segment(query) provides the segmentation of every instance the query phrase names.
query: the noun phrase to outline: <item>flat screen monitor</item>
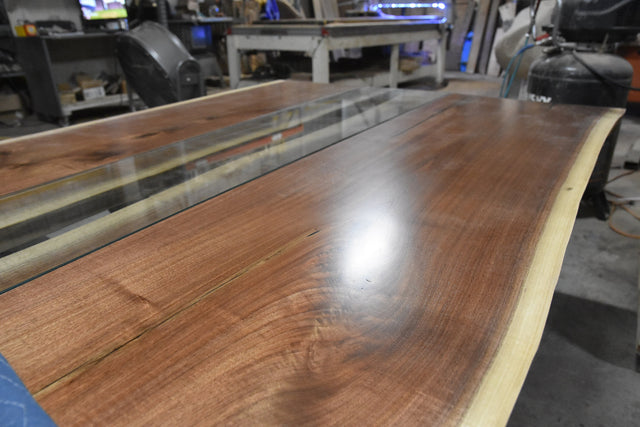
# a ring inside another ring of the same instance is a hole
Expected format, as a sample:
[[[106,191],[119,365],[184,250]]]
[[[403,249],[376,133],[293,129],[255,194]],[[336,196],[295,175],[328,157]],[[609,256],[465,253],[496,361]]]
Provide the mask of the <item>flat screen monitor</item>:
[[[126,19],[127,17],[126,0],[79,0],[84,20],[89,21],[111,20],[118,19]]]

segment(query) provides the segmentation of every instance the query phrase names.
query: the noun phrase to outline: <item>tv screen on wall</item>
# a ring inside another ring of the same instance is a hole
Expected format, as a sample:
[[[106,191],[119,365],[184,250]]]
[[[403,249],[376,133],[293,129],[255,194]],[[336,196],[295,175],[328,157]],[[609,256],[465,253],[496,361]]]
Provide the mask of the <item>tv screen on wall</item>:
[[[127,18],[126,0],[79,0],[80,5],[84,19],[89,21],[96,20],[106,20]]]

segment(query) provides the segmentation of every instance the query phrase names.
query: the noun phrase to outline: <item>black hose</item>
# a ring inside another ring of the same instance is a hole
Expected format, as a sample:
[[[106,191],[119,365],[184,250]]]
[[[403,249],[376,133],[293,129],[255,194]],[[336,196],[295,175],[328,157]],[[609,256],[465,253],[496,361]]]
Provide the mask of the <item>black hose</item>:
[[[636,91],[640,91],[640,87],[634,87],[622,84],[611,78],[607,76],[602,74],[596,70],[587,63],[583,59],[579,57],[575,50],[572,50],[571,52],[574,58],[581,64],[589,71],[597,77],[613,85],[620,87],[624,89]]]
[[[168,28],[168,20],[166,6],[166,0],[157,0],[157,10],[158,20],[159,24],[165,27],[166,28]]]

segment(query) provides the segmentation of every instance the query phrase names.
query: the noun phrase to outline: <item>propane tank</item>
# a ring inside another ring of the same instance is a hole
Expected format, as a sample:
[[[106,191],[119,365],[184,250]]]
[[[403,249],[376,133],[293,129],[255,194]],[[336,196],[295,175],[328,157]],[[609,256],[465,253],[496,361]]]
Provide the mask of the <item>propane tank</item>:
[[[528,80],[528,99],[538,102],[548,102],[625,108],[629,89],[615,85],[604,80],[595,75],[574,57],[572,51],[563,52],[544,55],[531,65]],[[633,72],[632,66],[624,59],[615,55],[602,53],[584,52],[578,52],[579,57],[599,74],[609,78],[624,86],[630,86]]]
[[[585,67],[574,55],[573,51],[557,49],[544,55],[533,63],[529,71],[527,91],[529,100],[537,102],[587,105],[625,108],[633,73],[633,67],[623,58],[611,54],[588,52],[578,52],[574,54],[590,67]],[[596,209],[596,216],[601,219],[607,219],[609,210],[604,191],[604,187],[607,181],[619,129],[618,123],[604,143],[583,198],[591,199]],[[618,85],[607,80],[616,81]]]

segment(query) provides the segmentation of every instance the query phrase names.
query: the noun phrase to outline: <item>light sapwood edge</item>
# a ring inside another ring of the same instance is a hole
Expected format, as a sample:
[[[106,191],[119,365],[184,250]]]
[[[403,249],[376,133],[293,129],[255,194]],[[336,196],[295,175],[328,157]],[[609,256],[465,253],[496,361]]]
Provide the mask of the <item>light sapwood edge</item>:
[[[603,143],[618,120],[622,117],[624,110],[618,109],[609,109],[592,128],[554,202],[539,239],[520,294],[505,334],[495,355],[469,405],[460,424],[466,426],[506,425],[540,342],[564,256],[571,233],[580,201],[594,167]]]
[[[158,111],[169,108],[174,108],[178,105],[185,105],[210,99],[228,95],[233,95],[241,92],[284,82],[284,80],[277,80],[268,82],[242,88],[229,90],[214,94],[178,102],[142,110],[132,112],[125,114],[128,117],[145,114]],[[35,136],[47,136],[54,135],[58,133],[68,131],[69,128],[78,129],[91,125],[109,122],[118,119],[122,119],[123,114],[114,116],[77,124],[72,126],[55,129],[8,139],[0,141],[0,146],[11,143],[19,142],[33,138]]]

